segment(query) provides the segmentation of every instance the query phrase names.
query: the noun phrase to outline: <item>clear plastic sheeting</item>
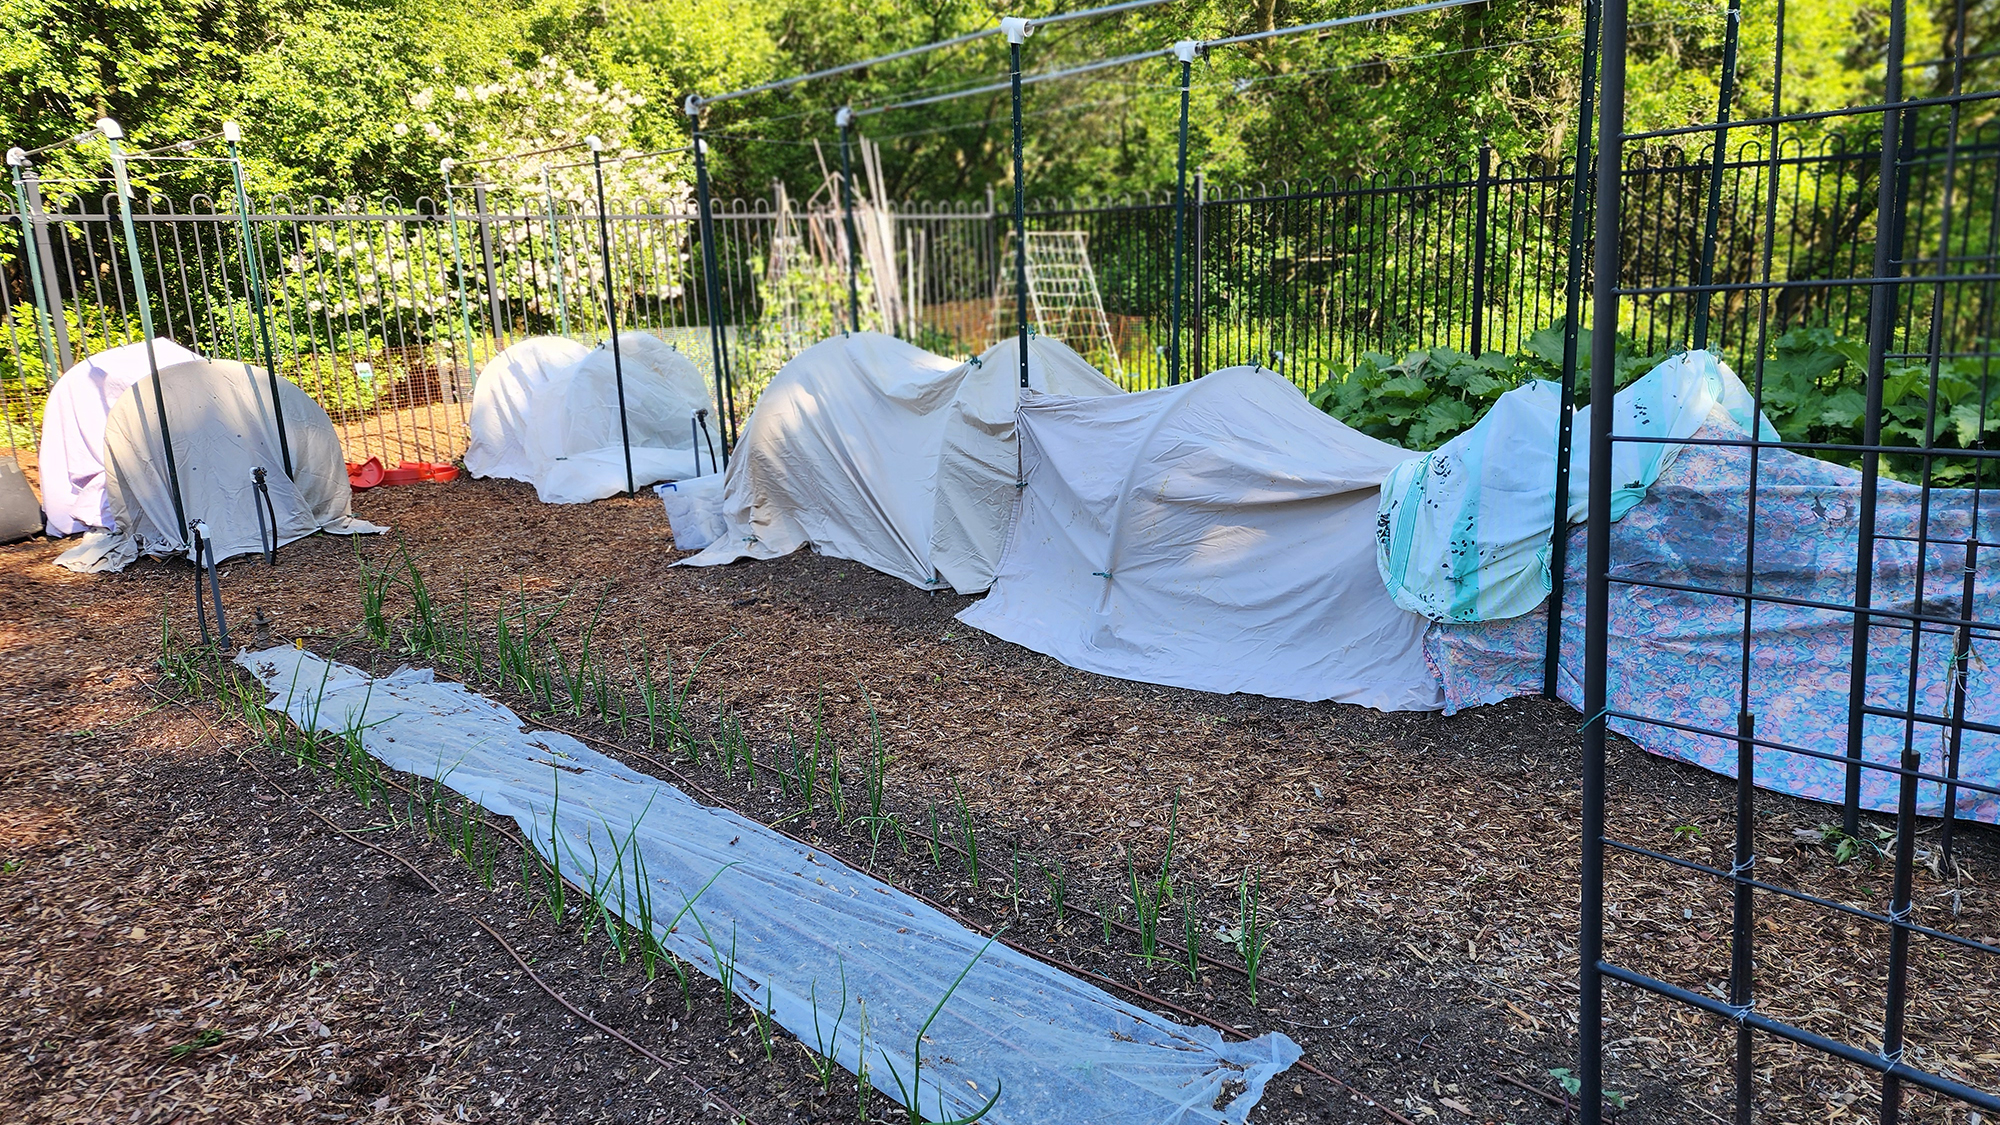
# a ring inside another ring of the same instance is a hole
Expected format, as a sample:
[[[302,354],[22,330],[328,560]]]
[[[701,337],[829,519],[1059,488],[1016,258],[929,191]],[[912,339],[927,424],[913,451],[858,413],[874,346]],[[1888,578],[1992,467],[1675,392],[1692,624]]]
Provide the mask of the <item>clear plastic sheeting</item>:
[[[661,498],[676,550],[701,551],[727,534],[727,524],[722,513],[724,475],[718,471],[692,478],[657,485],[654,492]]]
[[[874,1085],[899,1101],[898,1075],[930,1119],[969,1115],[999,1095],[987,1121],[1000,1125],[1143,1125],[1245,1121],[1269,1079],[1299,1059],[1299,1046],[1280,1033],[1231,1044],[1210,1028],[1185,1027],[1148,1013],[970,930],[906,894],[727,810],[711,808],[562,734],[530,730],[506,707],[418,669],[377,679],[299,649],[276,648],[237,657],[275,695],[270,705],[309,729],[352,735],[385,766],[440,782],[517,824],[544,857],[682,959],[717,980],[728,964],[735,994],[853,1073],[865,1062]],[[912,1056],[918,1033],[963,971],[966,975],[923,1036],[921,1077]]]

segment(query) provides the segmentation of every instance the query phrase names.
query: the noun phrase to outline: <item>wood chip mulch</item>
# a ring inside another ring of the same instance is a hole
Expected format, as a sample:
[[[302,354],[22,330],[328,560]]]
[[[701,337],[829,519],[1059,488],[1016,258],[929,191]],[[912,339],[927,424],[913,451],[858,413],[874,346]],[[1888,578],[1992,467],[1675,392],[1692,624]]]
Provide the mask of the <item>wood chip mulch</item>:
[[[394,526],[436,595],[487,624],[503,606],[568,604],[556,633],[572,651],[583,629],[617,667],[643,649],[696,674],[700,706],[740,714],[754,744],[771,752],[822,712],[844,746],[864,740],[871,702],[894,755],[889,786],[911,816],[962,793],[1001,847],[1073,872],[1073,898],[1118,914],[1126,854],[1158,864],[1175,790],[1181,791],[1176,864],[1219,926],[1228,924],[1242,871],[1262,870],[1278,924],[1270,978],[1292,990],[1285,1014],[1214,993],[1213,1005],[1276,1023],[1360,1088],[1412,1121],[1562,1121],[1557,1070],[1574,1051],[1579,718],[1565,707],[1528,699],[1447,718],[1161,689],[1077,672],[954,622],[966,599],[916,590],[851,563],[807,555],[713,570],[677,569],[659,505],[649,498],[551,509],[520,484],[466,481],[361,494],[356,514]],[[270,1117],[299,1089],[362,1116],[390,1088],[397,1113],[453,1113],[487,1057],[410,1015],[420,989],[379,956],[372,970],[334,910],[301,905],[252,849],[119,781],[147,762],[189,763],[188,800],[253,802],[196,725],[145,690],[163,613],[192,632],[187,568],[145,562],[124,575],[82,579],[49,566],[58,544],[0,547],[0,694],[20,728],[0,735],[0,908],[0,992],[25,1006],[1,1017],[0,1105],[33,1106],[28,1120],[171,1119],[167,1106],[233,1106]],[[1879,1043],[1888,946],[1884,928],[1767,894],[1756,899],[1759,1010],[1862,1044]],[[1634,1098],[1628,1121],[1727,1120],[1733,1027],[1616,986],[1610,1001],[1611,1084]],[[1668,866],[1615,855],[1610,865],[1611,959],[1718,996],[1729,966],[1728,887]],[[1995,959],[1922,937],[1913,942],[1910,1063],[2000,1089],[2000,968]],[[1611,761],[1613,836],[1726,869],[1732,793],[1726,780],[1619,745]],[[360,616],[354,546],[323,537],[287,547],[276,571],[242,560],[225,567],[224,588],[238,630],[257,606],[315,648],[352,636]],[[1837,809],[1760,794],[1756,844],[1763,878],[1881,912],[1890,872],[1882,859],[1838,861],[1816,835]],[[1877,1111],[1879,1084],[1811,1052],[1759,1039],[1760,1106],[1773,1120],[1862,1121]],[[1989,942],[2000,940],[2000,839],[1977,827],[1961,830],[1960,865],[1918,871],[1915,921]],[[1384,1120],[1358,1103],[1315,1105],[1302,1090],[1256,1120]],[[1965,1123],[1965,1112],[1912,1091],[1908,1120]],[[332,971],[313,972],[319,944],[350,950]],[[360,548],[379,562],[397,547],[378,540]]]

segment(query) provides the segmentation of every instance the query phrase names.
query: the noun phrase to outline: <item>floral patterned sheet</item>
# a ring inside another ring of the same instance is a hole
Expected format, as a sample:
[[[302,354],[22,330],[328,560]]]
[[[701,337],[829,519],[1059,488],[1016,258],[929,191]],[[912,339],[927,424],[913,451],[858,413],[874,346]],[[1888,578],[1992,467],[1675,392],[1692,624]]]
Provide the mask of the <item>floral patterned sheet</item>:
[[[1608,725],[1649,751],[1735,777],[1745,609],[1740,599],[1617,582],[1621,578],[1718,589],[1744,589],[1751,450],[1687,444],[1640,504],[1612,527],[1609,708],[1679,725],[1675,728],[1613,717]],[[1757,464],[1755,590],[1759,595],[1836,605],[1854,601],[1860,472],[1785,451],[1765,449]],[[1752,610],[1748,708],[1759,739],[1838,758],[1846,753],[1853,617],[1834,610],[1760,600]],[[1933,488],[1926,513],[1920,488],[1884,479],[1879,488],[1873,602],[1876,609],[1909,614],[1921,598],[1926,616],[1960,618],[1974,492]],[[1498,622],[1431,626],[1425,654],[1443,685],[1446,713],[1541,691],[1548,611],[1547,602],[1530,614]],[[1908,621],[1877,617],[1871,621],[1866,697],[1870,705],[1901,710],[1907,705],[1915,665],[1915,710],[1930,717],[1952,715],[1951,671],[1957,630],[1951,624],[1926,624],[1919,638]],[[1789,749],[1759,747],[1754,763],[1756,784],[1789,795],[1838,803],[1845,792],[1846,765]],[[1586,543],[1580,525],[1569,531],[1559,681],[1560,698],[1579,708],[1582,700]],[[2000,629],[1973,629],[1966,672],[1965,721],[2000,728],[2000,696],[1991,677],[2000,655]],[[1963,730],[1957,776],[1976,785],[2000,787],[2000,735]],[[1974,556],[1973,621],[2000,622],[2000,547],[1983,547]],[[1902,754],[1907,725],[1897,718],[1864,717],[1864,757],[1893,766]],[[1918,722],[1911,730],[1924,773],[1945,775],[1951,736],[1947,724]],[[1863,807],[1894,812],[1901,779],[1878,770],[1862,770]],[[2000,796],[1959,787],[1955,799],[1959,817],[2000,824]],[[2000,543],[2000,496],[1989,489],[1979,506],[1980,542]],[[1945,786],[1925,781],[1918,784],[1919,814],[1942,815]],[[1695,439],[1743,436],[1717,414]],[[1927,527],[1928,548],[1915,542]]]

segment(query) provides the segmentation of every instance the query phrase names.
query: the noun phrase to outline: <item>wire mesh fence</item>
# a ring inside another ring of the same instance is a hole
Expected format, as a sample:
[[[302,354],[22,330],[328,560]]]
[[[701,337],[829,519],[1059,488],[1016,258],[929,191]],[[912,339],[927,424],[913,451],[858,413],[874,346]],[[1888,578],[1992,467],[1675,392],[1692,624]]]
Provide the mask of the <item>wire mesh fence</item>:
[[[1776,1068],[1814,1067],[1815,1088],[1843,1092],[1835,1115],[1969,1122],[2000,1111],[2000,1057],[1958,1045],[1991,1041],[1987,1003],[2000,945],[1958,918],[1961,817],[1989,818],[2000,791],[1990,764],[2000,739],[1988,676],[2000,637],[1999,528],[1985,482],[1993,476],[1996,248],[2000,177],[1991,53],[1968,53],[1967,7],[1959,5],[1942,60],[1909,62],[1905,6],[1887,7],[1879,102],[1827,114],[1791,114],[1775,93],[1766,116],[1650,134],[1624,132],[1626,0],[1605,0],[1604,118],[1599,183],[1623,182],[1596,217],[1600,257],[1620,266],[1594,275],[1594,368],[1618,361],[1617,329],[1645,351],[1707,340],[1733,360],[1776,435],[1711,421],[1681,448],[1669,494],[1697,517],[1678,534],[1701,549],[1677,565],[1661,565],[1662,527],[1612,517],[1612,453],[1652,439],[1615,431],[1611,411],[1594,411],[1588,439],[1593,476],[1580,592],[1559,607],[1584,639],[1574,699],[1584,714],[1580,1107],[1583,1122],[1604,1120],[1615,1051],[1606,1041],[1606,1019],[1660,1000],[1708,1015],[1718,1035],[1711,1092],[1733,1098],[1739,1123],[1767,1113]],[[1605,749],[1611,728],[1651,746],[1667,744],[1735,781],[1726,841],[1696,849],[1619,810]],[[1669,898],[1640,888],[1685,886],[1683,918],[1716,938],[1708,973],[1665,965],[1646,915]],[[1803,933],[1831,935],[1825,961],[1867,1009],[1828,1003],[1833,986],[1786,960],[1784,938]],[[1816,798],[1839,808],[1823,829],[1789,827],[1760,786]],[[1701,160],[1650,147],[1702,132],[1731,138],[1714,195]],[[1801,836],[1852,862],[1831,882],[1798,861]],[[1776,7],[1776,73],[1786,72],[1783,1]],[[1911,91],[1920,68],[1938,81],[1935,94]],[[1806,128],[1832,133],[1811,147],[1791,139]]]

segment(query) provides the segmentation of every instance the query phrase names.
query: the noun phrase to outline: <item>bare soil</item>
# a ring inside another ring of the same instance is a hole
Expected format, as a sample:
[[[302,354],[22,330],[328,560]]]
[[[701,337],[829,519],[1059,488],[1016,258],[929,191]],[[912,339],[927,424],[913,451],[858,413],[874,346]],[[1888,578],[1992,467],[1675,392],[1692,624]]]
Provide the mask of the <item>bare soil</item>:
[[[502,605],[566,603],[565,644],[587,629],[618,668],[644,651],[694,674],[701,715],[737,714],[767,767],[757,777],[650,755],[637,731],[569,714],[536,720],[591,736],[638,766],[799,835],[1039,954],[1101,977],[1106,988],[1173,1018],[1291,1034],[1335,1084],[1297,1068],[1275,1082],[1253,1121],[1561,1122],[1569,1115],[1557,1076],[1575,1051],[1579,716],[1551,702],[1525,699],[1448,718],[1156,688],[1079,672],[956,623],[964,597],[918,590],[849,562],[807,555],[707,571],[676,567],[661,509],[651,498],[546,508],[518,483],[463,481],[358,494],[357,515],[394,526],[435,594],[488,624]],[[63,545],[36,541],[0,549],[0,996],[0,1116],[27,1121],[223,1120],[852,1121],[854,1088],[823,1096],[798,1045],[782,1042],[770,1062],[739,1008],[732,1023],[712,983],[688,1010],[670,976],[654,980],[537,910],[511,874],[486,889],[448,851],[276,759],[211,705],[170,701],[155,670],[162,619],[192,634],[191,570],[145,561],[120,576],[75,577],[48,564]],[[1862,1043],[1879,1036],[1888,942],[1883,927],[1764,894],[1758,897],[1759,1009]],[[1636,1122],[1727,1119],[1732,1027],[1617,987],[1610,999],[1611,1078]],[[1700,874],[1615,854],[1610,869],[1611,959],[1711,994],[1727,978],[1728,886]],[[319,536],[284,549],[276,570],[243,559],[224,567],[224,597],[241,638],[253,607],[270,612],[278,636],[381,670],[398,659],[360,641],[356,545]],[[1910,1062],[2000,1088],[2000,965],[1921,937],[1915,944]],[[1619,744],[1612,759],[1612,836],[1726,869],[1733,797],[1728,781]],[[801,818],[768,769],[817,711],[848,753],[867,739],[871,703],[892,754],[888,804],[906,827],[907,848],[821,814]],[[1760,794],[1757,840],[1764,878],[1879,912],[1889,892],[1886,862],[1836,859],[1814,836],[1835,810]],[[1765,1111],[1787,1121],[1871,1116],[1878,1092],[1866,1076],[1780,1043],[1759,1041]],[[1960,870],[1919,871],[1915,921],[1988,941],[2000,936],[1995,833],[1962,829]],[[1163,954],[1182,944],[1181,909],[1193,905],[1208,962],[1199,973],[1136,955],[1131,923],[1126,859],[1157,871],[1177,790],[1176,899],[1163,920]],[[1228,942],[1244,872],[1260,872],[1275,942],[1255,1006]],[[946,826],[960,793],[975,817],[982,865],[975,884],[961,855],[928,844],[932,806]],[[674,1065],[660,1066],[583,1023],[533,982],[473,917],[502,932],[553,990]],[[1964,1122],[1964,1113],[1912,1093],[1909,1120]],[[1066,879],[1068,908],[1057,918],[1045,869]],[[364,839],[417,865],[440,891],[358,841]],[[357,548],[379,563],[398,545],[374,540]],[[527,716],[531,701],[485,687]]]

